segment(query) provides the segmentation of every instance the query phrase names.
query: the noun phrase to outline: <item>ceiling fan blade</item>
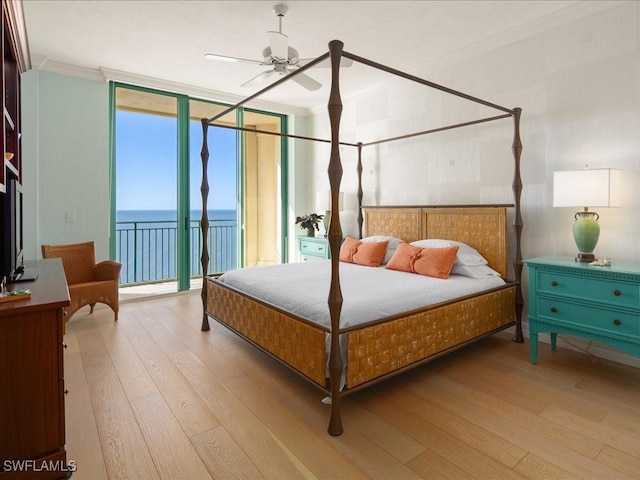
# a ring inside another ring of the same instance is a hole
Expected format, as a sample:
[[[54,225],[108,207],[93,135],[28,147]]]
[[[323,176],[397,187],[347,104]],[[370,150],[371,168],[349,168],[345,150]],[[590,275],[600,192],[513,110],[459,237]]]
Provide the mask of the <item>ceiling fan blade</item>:
[[[315,91],[322,87],[322,84],[318,82],[312,78],[308,76],[303,73],[300,73],[290,78],[291,79],[310,91]]]
[[[265,82],[271,76],[276,73],[274,70],[269,70],[264,72],[263,72],[249,80],[241,85],[241,87],[249,87],[261,84]]]
[[[345,57],[341,57],[340,67],[343,68],[351,67],[353,64],[353,60]],[[329,68],[331,64],[329,57],[316,65],[316,67],[323,68]],[[304,66],[311,61],[316,59],[312,58],[306,58],[298,60],[298,66]]]
[[[273,31],[269,31],[268,34],[269,44],[271,51],[271,55],[280,62],[285,62],[288,58],[288,36],[279,32]]]
[[[262,61],[246,59],[215,54],[208,53],[204,55],[207,59],[227,62],[234,63],[248,63],[261,65],[264,64]]]

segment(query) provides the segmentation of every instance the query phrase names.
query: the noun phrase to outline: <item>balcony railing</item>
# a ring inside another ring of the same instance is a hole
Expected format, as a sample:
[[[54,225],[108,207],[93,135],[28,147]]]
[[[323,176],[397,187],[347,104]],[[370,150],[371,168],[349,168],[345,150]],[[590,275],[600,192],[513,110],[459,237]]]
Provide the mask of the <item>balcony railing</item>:
[[[116,222],[116,260],[122,264],[120,284],[125,285],[177,280],[177,223],[169,221],[133,221],[131,222]],[[235,220],[215,220],[210,220],[208,239],[209,263],[209,272],[223,272],[237,267],[237,225]],[[202,238],[199,220],[190,220],[189,236],[190,256],[189,261],[191,277],[203,274],[201,266]]]

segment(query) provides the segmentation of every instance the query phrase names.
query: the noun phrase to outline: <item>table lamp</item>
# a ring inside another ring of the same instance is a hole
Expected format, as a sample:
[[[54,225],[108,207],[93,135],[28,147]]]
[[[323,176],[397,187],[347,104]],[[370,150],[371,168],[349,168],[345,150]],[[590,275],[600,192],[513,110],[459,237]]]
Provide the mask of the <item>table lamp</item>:
[[[572,171],[560,171],[554,172],[553,183],[553,207],[580,207],[584,209],[576,213],[573,228],[573,235],[578,251],[575,260],[581,262],[591,262],[595,260],[593,252],[598,241],[600,232],[599,215],[588,209],[594,207],[621,207],[621,193],[622,171],[614,169],[593,169],[585,168],[584,170]]]
[[[326,190],[327,191],[320,191],[316,192],[316,209],[319,211],[325,211],[323,221],[325,232],[325,237],[327,236],[329,229],[330,225],[331,207],[331,198],[330,191]],[[344,192],[339,192],[339,211],[343,211],[344,196]]]

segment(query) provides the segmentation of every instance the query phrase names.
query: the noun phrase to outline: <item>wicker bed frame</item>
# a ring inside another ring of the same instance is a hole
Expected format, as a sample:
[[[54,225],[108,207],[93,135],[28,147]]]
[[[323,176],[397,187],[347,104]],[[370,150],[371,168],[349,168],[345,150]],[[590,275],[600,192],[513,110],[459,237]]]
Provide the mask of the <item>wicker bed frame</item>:
[[[377,382],[393,374],[433,359],[483,337],[516,324],[515,311],[515,285],[509,283],[503,287],[482,294],[413,311],[358,326],[340,329],[338,333],[347,335],[347,351],[346,390],[342,394]],[[330,383],[326,377],[325,335],[331,331],[252,297],[222,283],[214,277],[208,277],[206,284],[207,292],[207,314],[311,380],[325,392],[330,394]],[[395,236],[409,242],[423,238],[439,238],[463,241],[476,249],[490,262],[490,266],[506,277],[507,258],[505,208],[496,207],[474,208],[401,208],[366,209],[366,235],[386,235]]]
[[[520,282],[522,267],[520,240],[522,230],[520,160],[522,148],[519,131],[521,110],[503,107],[398,71],[344,51],[342,42],[335,40],[329,43],[330,51],[210,119],[203,119],[202,176],[202,236],[203,306],[202,331],[209,330],[209,318],[213,318],[292,369],[331,396],[331,410],[328,433],[339,436],[343,431],[340,412],[340,398],[509,327],[515,326],[514,341],[523,342],[521,319],[523,302]],[[208,157],[207,130],[218,119],[262,94],[327,59],[331,60],[332,82],[328,106],[332,139],[326,140],[265,131],[261,133],[331,143],[328,171],[332,206],[328,236],[331,253],[331,285],[327,304],[331,320],[330,328],[321,327],[227,286],[208,274],[207,236],[209,225],[207,214],[208,183],[207,174]],[[513,237],[513,278],[504,286],[481,294],[416,310],[355,327],[339,328],[342,303],[338,254],[343,235],[339,216],[338,200],[342,170],[340,147],[344,145],[358,148],[358,227],[361,238],[365,224],[365,236],[376,235],[395,236],[409,242],[423,238],[439,238],[463,241],[478,250],[488,261],[490,266],[508,279],[508,245],[506,231],[506,207],[514,208]],[[368,146],[496,120],[514,118],[514,174],[512,186],[515,201],[512,205],[465,207],[362,207],[362,149]],[[444,92],[503,111],[501,115],[367,143],[344,143],[338,138],[342,105],[339,86],[339,69],[341,56]],[[340,335],[347,337],[346,385],[341,389],[344,362],[340,348]],[[327,360],[325,338],[329,332],[331,347]]]

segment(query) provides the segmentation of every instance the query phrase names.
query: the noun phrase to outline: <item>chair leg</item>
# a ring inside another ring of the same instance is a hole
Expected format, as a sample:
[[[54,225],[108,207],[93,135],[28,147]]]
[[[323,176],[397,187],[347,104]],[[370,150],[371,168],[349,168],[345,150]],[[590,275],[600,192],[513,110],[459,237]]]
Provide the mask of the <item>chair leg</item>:
[[[97,303],[94,303],[90,304],[90,314],[92,314],[94,310],[94,308],[96,304]]]

